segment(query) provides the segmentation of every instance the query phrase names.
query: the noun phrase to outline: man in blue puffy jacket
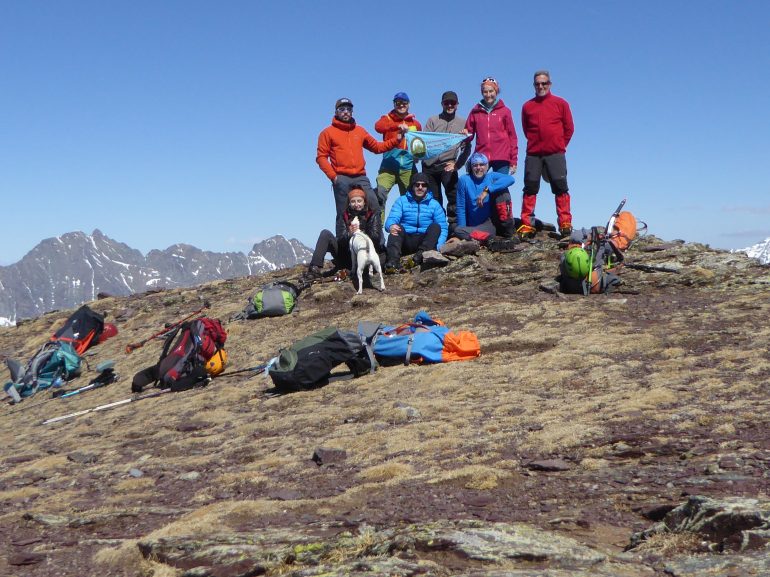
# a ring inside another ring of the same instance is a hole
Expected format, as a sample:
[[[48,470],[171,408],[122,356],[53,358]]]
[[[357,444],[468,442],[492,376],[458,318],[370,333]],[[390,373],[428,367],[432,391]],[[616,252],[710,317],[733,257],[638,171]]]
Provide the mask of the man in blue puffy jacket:
[[[392,274],[400,270],[400,256],[413,254],[413,262],[417,265],[421,264],[423,251],[438,250],[446,241],[448,233],[448,223],[443,207],[434,199],[432,194],[428,189],[429,177],[423,173],[416,173],[411,178],[409,188],[406,194],[398,198],[393,205],[384,226],[389,235],[386,248],[387,258],[385,269],[386,274]]]

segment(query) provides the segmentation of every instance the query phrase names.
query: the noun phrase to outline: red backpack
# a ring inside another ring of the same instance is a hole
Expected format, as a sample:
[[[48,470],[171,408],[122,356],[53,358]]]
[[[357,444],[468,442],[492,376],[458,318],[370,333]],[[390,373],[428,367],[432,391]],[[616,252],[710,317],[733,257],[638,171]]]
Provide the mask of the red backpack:
[[[159,362],[155,365],[141,371],[135,375],[132,384],[132,392],[141,392],[144,386],[154,382],[176,391],[188,389],[208,382],[208,374],[205,367],[207,361],[222,349],[227,338],[227,334],[218,319],[203,317],[183,324],[167,335]]]

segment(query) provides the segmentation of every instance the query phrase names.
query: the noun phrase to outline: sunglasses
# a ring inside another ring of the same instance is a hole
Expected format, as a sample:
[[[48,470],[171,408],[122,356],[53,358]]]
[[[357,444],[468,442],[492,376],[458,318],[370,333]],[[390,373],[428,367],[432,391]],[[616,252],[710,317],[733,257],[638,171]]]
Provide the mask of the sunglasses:
[[[346,111],[348,112],[352,112],[353,108],[353,107],[348,105],[344,105],[336,108],[337,113],[338,112],[342,112]]]
[[[427,188],[428,186],[428,184],[424,182],[416,182],[413,184],[414,188]]]
[[[397,107],[405,106],[409,105],[409,103],[408,101],[404,101],[400,100],[398,101],[394,101],[394,105]]]
[[[552,84],[550,83],[552,82],[548,81],[546,82],[534,82],[534,86],[539,87],[544,87]]]
[[[487,77],[482,80],[482,83],[490,82],[495,83],[497,83],[496,79],[492,77]]]
[[[446,100],[442,102],[443,105],[448,106],[455,106],[457,105],[457,101],[450,100]]]
[[[486,167],[487,165],[488,164],[480,163],[475,163],[471,165],[472,167],[473,168]]]

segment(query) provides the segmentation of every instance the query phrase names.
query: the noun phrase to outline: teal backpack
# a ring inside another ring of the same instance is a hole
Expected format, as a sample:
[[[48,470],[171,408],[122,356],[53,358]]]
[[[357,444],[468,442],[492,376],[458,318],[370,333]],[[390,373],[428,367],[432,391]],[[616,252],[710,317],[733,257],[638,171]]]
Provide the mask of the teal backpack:
[[[81,358],[69,342],[59,341],[54,341],[44,344],[28,363],[22,372],[20,364],[9,359],[6,362],[10,372],[12,381],[7,383],[4,387],[4,391],[14,402],[18,402],[22,399],[34,395],[37,391],[60,386],[66,382],[80,375]]]

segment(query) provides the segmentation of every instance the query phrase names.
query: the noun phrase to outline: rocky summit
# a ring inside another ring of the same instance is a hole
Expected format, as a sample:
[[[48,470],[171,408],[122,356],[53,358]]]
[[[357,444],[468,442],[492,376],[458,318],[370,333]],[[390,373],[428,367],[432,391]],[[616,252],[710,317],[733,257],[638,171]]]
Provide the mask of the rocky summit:
[[[86,385],[98,363],[114,359],[119,382],[64,399],[41,392],[17,405],[1,406],[0,504],[0,574],[30,577],[93,576],[191,577],[302,576],[689,577],[770,575],[770,298],[770,268],[742,254],[648,236],[630,248],[616,293],[588,296],[559,294],[555,279],[561,252],[556,241],[542,235],[507,252],[480,251],[451,258],[446,266],[387,276],[384,294],[368,287],[358,296],[349,282],[317,282],[302,293],[291,316],[228,322],[264,282],[300,276],[302,268],[91,302],[120,333],[87,353],[88,368],[68,388]],[[382,366],[376,373],[286,395],[272,395],[270,380],[251,371],[294,341],[327,326],[355,329],[359,320],[403,324],[422,309],[454,330],[473,330],[482,344],[480,358],[444,364]],[[205,387],[120,404],[45,425],[44,420],[129,399],[132,375],[157,361],[162,342],[154,339],[127,355],[125,349],[200,308],[205,300],[212,304],[207,313],[226,322],[229,370]],[[28,360],[72,311],[59,311],[0,331],[0,354]]]

